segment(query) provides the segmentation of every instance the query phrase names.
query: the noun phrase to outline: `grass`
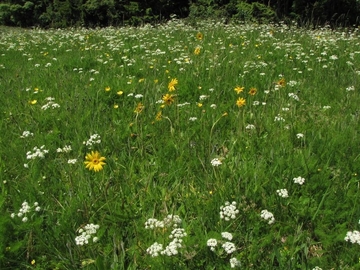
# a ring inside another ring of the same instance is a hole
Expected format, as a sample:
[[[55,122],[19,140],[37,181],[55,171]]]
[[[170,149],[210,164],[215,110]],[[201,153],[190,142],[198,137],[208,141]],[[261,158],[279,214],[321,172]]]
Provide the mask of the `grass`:
[[[360,228],[359,108],[360,70],[359,29],[337,29],[322,28],[309,30],[283,25],[224,25],[212,22],[200,22],[195,26],[188,26],[182,21],[174,20],[164,25],[130,28],[25,30],[1,28],[0,38],[1,136],[0,140],[1,218],[0,269],[227,269],[239,263],[243,269],[359,269],[360,239],[356,234]],[[106,158],[97,173],[84,167],[85,158],[94,151]],[[174,92],[168,89],[171,79],[177,79]],[[93,231],[85,232],[87,223],[98,225]],[[245,99],[245,105],[240,107],[235,104],[239,98]],[[82,232],[89,235],[88,243],[80,236]],[[293,180],[304,177],[304,183],[298,184]],[[237,93],[234,89],[239,86],[245,88]],[[277,193],[286,188],[283,198]],[[347,234],[355,243],[344,240]]]

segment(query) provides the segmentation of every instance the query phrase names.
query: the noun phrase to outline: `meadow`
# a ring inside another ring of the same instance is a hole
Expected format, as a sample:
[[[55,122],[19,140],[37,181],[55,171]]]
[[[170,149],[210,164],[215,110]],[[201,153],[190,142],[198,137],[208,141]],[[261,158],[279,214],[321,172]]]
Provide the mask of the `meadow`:
[[[333,269],[360,269],[360,136],[359,132],[360,76],[360,29],[333,29],[326,27],[307,29],[285,24],[225,24],[209,21],[188,24],[181,20],[173,19],[167,23],[154,26],[90,29],[30,29],[0,28],[0,105],[1,110],[0,165],[1,206],[0,231],[0,269],[7,269]]]

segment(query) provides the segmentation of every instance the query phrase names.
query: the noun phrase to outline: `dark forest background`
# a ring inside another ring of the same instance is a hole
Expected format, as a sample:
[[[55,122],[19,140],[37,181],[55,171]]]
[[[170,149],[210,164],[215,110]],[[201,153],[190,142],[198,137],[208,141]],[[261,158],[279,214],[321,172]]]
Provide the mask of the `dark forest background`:
[[[0,24],[9,26],[55,28],[75,26],[96,27],[134,25],[135,26],[147,23],[157,23],[166,21],[174,14],[179,18],[186,18],[191,22],[203,18],[223,19],[227,22],[234,21],[245,22],[254,21],[263,23],[281,21],[295,21],[300,25],[320,25],[329,24],[333,26],[350,26],[359,25],[360,17],[360,0],[265,0],[261,1],[243,0],[194,0],[190,1],[158,0],[129,1],[125,0],[34,0],[29,1],[23,0],[2,0],[0,4]]]

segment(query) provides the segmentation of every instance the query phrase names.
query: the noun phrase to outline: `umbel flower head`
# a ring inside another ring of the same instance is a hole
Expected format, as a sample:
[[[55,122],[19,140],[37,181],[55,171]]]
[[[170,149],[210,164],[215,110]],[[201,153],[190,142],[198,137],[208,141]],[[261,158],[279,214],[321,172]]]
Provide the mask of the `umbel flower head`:
[[[84,163],[89,170],[93,170],[96,172],[97,172],[103,169],[103,165],[105,165],[105,161],[104,163],[105,157],[102,157],[98,151],[92,151],[92,152],[87,154],[85,158],[86,160]]]

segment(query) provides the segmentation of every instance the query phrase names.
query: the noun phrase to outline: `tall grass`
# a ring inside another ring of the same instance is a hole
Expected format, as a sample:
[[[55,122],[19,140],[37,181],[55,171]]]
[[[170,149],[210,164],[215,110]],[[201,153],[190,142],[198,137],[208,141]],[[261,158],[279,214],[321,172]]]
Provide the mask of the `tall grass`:
[[[0,142],[1,214],[0,268],[5,269],[226,269],[233,267],[248,269],[356,269],[360,267],[359,148],[359,108],[360,70],[359,29],[332,30],[324,27],[312,31],[285,25],[226,25],[210,22],[200,22],[194,28],[176,19],[164,25],[131,28],[23,30],[2,28],[0,35],[1,138]],[[97,151],[104,158],[105,165],[94,164],[99,171],[88,170],[83,163]],[[174,79],[178,80],[172,90],[169,83]],[[236,102],[242,98],[246,104]]]

